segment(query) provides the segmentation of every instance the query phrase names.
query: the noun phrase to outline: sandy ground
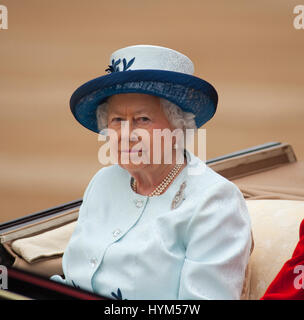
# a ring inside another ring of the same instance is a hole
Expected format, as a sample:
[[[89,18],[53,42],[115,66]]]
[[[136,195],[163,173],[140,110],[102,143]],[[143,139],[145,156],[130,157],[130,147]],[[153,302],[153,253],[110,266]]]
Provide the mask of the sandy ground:
[[[69,110],[69,99],[73,91],[84,82],[104,74],[111,52],[121,47],[136,44],[150,44],[167,46],[180,51],[189,56],[195,64],[195,74],[212,83],[219,92],[219,102],[217,114],[205,127],[207,131],[207,159],[271,141],[287,142],[292,145],[299,160],[304,158],[303,130],[304,108],[304,79],[303,74],[304,58],[304,30],[296,30],[293,26],[293,9],[300,1],[273,0],[261,1],[239,0],[225,1],[211,0],[165,1],[119,0],[113,1],[91,0],[26,0],[1,0],[0,3],[7,6],[9,13],[9,30],[0,30],[0,131],[1,137],[0,198],[1,204],[0,223],[12,219],[82,197],[85,188],[92,176],[101,166],[96,156],[100,145],[96,135],[81,127],[74,119]]]

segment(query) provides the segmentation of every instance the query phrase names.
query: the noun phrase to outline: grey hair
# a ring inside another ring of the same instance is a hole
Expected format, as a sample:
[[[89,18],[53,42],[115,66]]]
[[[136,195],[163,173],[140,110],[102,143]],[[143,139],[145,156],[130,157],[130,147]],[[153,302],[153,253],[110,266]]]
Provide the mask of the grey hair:
[[[164,98],[160,98],[160,103],[166,116],[168,120],[175,129],[183,129],[184,131],[187,129],[197,129],[195,121],[195,115],[190,112],[184,112],[180,107]],[[108,110],[109,104],[105,101],[99,105],[96,111],[97,122],[99,131],[103,130],[103,129],[107,128],[107,124]]]

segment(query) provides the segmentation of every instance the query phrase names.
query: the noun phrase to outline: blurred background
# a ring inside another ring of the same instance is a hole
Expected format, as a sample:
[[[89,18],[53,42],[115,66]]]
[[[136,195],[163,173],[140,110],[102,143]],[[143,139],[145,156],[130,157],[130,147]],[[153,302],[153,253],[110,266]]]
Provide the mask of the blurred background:
[[[44,209],[81,198],[89,181],[100,167],[97,156],[101,144],[94,133],[87,130],[75,121],[69,109],[69,99],[74,90],[84,82],[104,74],[112,52],[124,46],[139,44],[149,44],[165,46],[178,50],[190,57],[195,65],[195,75],[203,78],[213,84],[219,93],[219,104],[216,116],[203,127],[207,129],[207,159],[272,141],[288,142],[292,145],[299,160],[304,160],[303,126],[304,112],[304,30],[296,30],[293,25],[294,16],[293,9],[301,0],[270,0],[262,1],[240,0],[155,0],[151,1],[135,0],[0,0],[8,9],[8,30],[0,30],[0,133],[1,137],[0,198],[1,204],[0,223]]]

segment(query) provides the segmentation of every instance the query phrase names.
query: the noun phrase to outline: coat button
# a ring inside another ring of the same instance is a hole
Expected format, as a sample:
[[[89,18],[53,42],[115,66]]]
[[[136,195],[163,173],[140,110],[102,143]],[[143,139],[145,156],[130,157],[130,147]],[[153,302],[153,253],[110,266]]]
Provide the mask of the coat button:
[[[113,236],[114,238],[118,237],[121,233],[121,230],[119,229],[117,229],[113,231]]]
[[[140,208],[141,207],[143,206],[143,200],[141,200],[137,199],[136,201],[135,199],[135,203],[136,207]]]

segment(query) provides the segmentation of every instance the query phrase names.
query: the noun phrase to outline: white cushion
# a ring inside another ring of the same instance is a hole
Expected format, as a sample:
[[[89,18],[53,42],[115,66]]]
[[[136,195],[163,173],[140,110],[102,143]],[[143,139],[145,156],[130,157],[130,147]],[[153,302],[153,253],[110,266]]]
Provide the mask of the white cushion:
[[[44,232],[35,236],[30,237],[16,240],[12,242],[12,250],[29,263],[33,263],[42,258],[51,257],[55,256],[62,255],[71,236],[75,227],[76,222],[72,222],[60,227],[53,230]]]

